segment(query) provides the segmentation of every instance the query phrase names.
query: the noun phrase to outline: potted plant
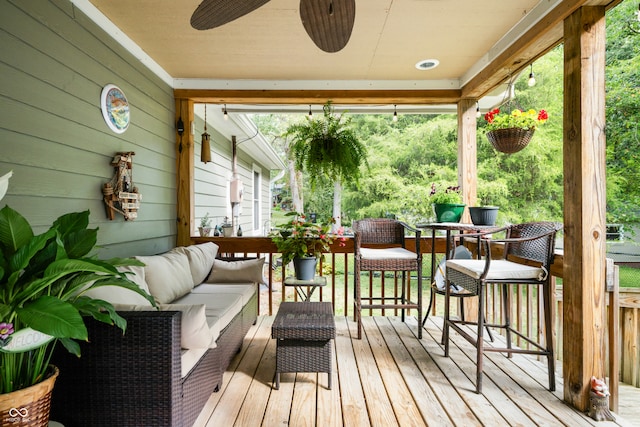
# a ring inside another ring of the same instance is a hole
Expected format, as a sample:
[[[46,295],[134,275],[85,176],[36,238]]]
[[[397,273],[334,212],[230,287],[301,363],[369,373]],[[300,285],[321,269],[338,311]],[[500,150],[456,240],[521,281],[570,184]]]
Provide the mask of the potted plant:
[[[331,224],[321,225],[323,224],[309,222],[304,214],[296,212],[290,212],[285,215],[291,217],[289,221],[283,224],[279,224],[276,229],[269,234],[271,238],[278,250],[282,255],[282,261],[284,266],[293,261],[297,279],[302,280],[311,280],[315,275],[317,260],[324,258],[324,253],[330,251],[330,246],[333,241],[333,237],[329,233]]]
[[[200,227],[198,229],[201,237],[205,237],[209,236],[211,229],[211,220],[209,217],[209,212],[207,212],[201,219],[200,223]]]
[[[511,113],[501,113],[499,108],[497,108],[486,113],[484,117],[487,123],[485,129],[487,138],[495,149],[504,153],[514,153],[519,151],[526,147],[530,140],[537,126],[545,123],[548,118],[548,113],[542,108],[538,113],[533,109],[525,111],[518,109],[511,110]]]
[[[143,265],[135,259],[122,259],[100,260],[90,254],[97,241],[97,229],[88,229],[89,211],[67,214],[58,218],[46,232],[35,236],[26,218],[6,205],[0,212],[0,414],[3,423],[10,418],[16,425],[47,425],[52,386],[57,375],[57,368],[48,365],[55,346],[59,342],[71,353],[80,356],[80,348],[76,340],[89,340],[83,316],[91,316],[100,321],[114,325],[125,331],[126,321],[116,313],[114,307],[108,302],[91,298],[83,294],[88,290],[102,286],[120,286],[142,295],[155,306],[154,299],[126,277],[128,273],[119,272],[117,266]],[[26,424],[27,415],[31,422]]]
[[[434,212],[436,216],[436,222],[459,222],[466,205],[462,201],[462,197],[459,186],[450,186],[439,190],[435,183],[432,183],[430,195],[430,200],[432,204]]]
[[[229,237],[233,236],[233,225],[229,220],[229,218],[225,216],[223,224],[221,225],[222,233],[223,237]]]
[[[355,129],[351,124],[351,119],[343,114],[335,114],[333,105],[329,100],[323,107],[323,115],[319,117],[312,117],[288,127],[285,135],[293,137],[288,155],[291,160],[296,171],[305,171],[309,178],[312,189],[318,183],[329,181],[334,185],[334,199],[333,206],[334,230],[340,229],[341,216],[342,183],[346,181],[357,182],[362,172],[361,166],[368,167],[366,146],[358,137]]]

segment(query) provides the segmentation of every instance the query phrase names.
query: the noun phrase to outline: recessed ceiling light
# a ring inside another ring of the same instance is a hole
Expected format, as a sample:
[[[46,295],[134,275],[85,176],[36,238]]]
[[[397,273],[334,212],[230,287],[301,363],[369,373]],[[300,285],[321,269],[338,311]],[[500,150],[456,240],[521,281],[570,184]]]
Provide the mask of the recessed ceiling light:
[[[419,70],[429,70],[434,68],[438,66],[439,65],[439,61],[435,59],[427,59],[419,61],[415,65],[415,67]]]

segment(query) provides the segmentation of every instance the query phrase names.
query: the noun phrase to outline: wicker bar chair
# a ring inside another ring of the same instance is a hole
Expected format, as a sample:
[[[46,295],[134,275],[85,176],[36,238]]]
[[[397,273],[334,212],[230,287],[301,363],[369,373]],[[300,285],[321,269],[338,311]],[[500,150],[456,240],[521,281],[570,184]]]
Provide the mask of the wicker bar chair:
[[[363,309],[401,309],[401,317],[404,322],[406,309],[417,309],[418,315],[418,338],[422,339],[422,329],[420,320],[422,319],[422,255],[420,249],[420,239],[421,231],[411,227],[404,223],[393,219],[363,219],[353,223],[355,245],[354,298],[354,316],[358,326],[357,338],[361,339],[362,324],[361,319]],[[361,271],[387,271],[402,272],[402,288],[400,296],[374,296],[370,293],[366,296],[362,296],[361,287]],[[417,271],[417,301],[412,301],[409,290],[409,284],[407,272]],[[416,252],[406,249],[404,233],[408,231],[415,233],[416,243]]]
[[[445,356],[449,357],[449,335],[451,327],[476,347],[476,393],[482,393],[483,355],[486,351],[507,353],[510,358],[513,353],[522,353],[546,356],[548,364],[549,390],[555,391],[555,364],[553,344],[553,326],[550,281],[550,267],[553,261],[556,233],[563,228],[561,224],[550,222],[533,222],[515,225],[472,235],[465,235],[465,237],[480,237],[479,244],[485,258],[480,260],[474,259],[451,259],[446,262],[446,279],[478,296],[478,321],[473,323],[477,328],[476,336],[470,334],[463,325],[471,323],[450,317],[449,307],[450,291],[445,293],[445,312],[444,333]],[[509,284],[541,285],[543,294],[543,303],[545,334],[543,343],[537,342],[514,329],[510,324],[511,300]],[[485,324],[484,309],[485,288],[488,283],[502,284],[503,324]],[[484,347],[483,331],[486,326],[506,329],[506,347]],[[530,344],[530,348],[512,348],[512,333]],[[492,256],[492,243],[504,243],[503,257],[499,258]],[[499,232],[507,232],[504,239],[491,239],[491,235]]]

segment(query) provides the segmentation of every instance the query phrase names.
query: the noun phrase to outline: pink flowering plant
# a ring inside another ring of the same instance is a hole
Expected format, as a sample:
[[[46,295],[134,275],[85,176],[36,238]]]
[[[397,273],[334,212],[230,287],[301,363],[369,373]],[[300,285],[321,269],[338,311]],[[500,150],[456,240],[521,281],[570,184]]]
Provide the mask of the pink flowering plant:
[[[486,113],[484,117],[487,123],[485,128],[486,132],[500,129],[513,128],[520,128],[534,131],[537,126],[545,123],[548,118],[548,113],[543,109],[537,112],[533,108],[526,111],[518,109],[511,110],[511,113],[501,113],[499,108],[497,108]]]
[[[330,252],[330,246],[336,237],[343,246],[344,242],[343,230],[340,230],[335,236],[329,232],[333,223],[323,224],[310,222],[303,213],[294,212],[290,212],[285,215],[291,217],[291,220],[283,224],[279,224],[276,230],[269,234],[271,238],[278,250],[282,255],[283,264],[287,264],[297,257],[315,257],[319,259],[323,259],[326,252]]]
[[[430,194],[430,199],[431,203],[436,204],[462,204],[462,198],[460,186],[449,186],[442,189],[438,189],[438,186],[432,182]]]

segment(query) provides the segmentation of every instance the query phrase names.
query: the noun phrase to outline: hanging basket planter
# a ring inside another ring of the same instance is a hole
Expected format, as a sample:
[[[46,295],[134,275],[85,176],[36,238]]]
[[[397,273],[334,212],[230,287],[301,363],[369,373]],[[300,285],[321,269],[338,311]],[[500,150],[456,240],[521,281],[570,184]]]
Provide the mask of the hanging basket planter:
[[[527,129],[512,127],[514,128],[506,128],[489,131],[486,135],[489,141],[496,150],[503,153],[511,154],[520,151],[526,147],[530,141],[534,133],[534,129]]]

